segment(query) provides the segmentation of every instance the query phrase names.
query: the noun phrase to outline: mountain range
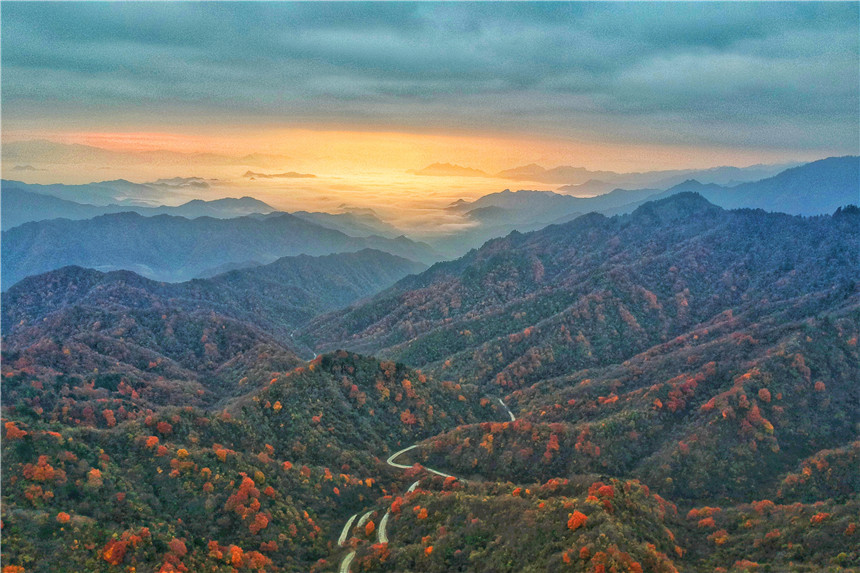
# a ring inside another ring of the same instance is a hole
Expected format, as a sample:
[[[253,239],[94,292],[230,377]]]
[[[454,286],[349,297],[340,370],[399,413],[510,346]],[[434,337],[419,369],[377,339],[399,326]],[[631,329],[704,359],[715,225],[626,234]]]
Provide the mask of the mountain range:
[[[860,198],[860,156],[846,156],[823,159],[782,171],[771,177],[730,187],[691,179],[682,181],[665,190],[656,187],[643,189],[617,189],[594,197],[580,198],[547,191],[509,191],[486,195],[472,202],[461,201],[451,206],[452,210],[467,213],[474,209],[491,206],[506,208],[523,213],[523,217],[541,218],[548,224],[552,222],[547,215],[554,213],[560,218],[572,213],[609,212],[626,207],[629,211],[647,200],[663,198],[679,192],[690,191],[699,193],[715,204],[727,208],[760,208],[765,210],[807,215],[831,213],[838,207],[857,203]]]
[[[294,172],[289,172],[270,174],[248,171],[242,177],[253,179],[290,178],[315,178],[317,175]]]
[[[794,214],[813,215],[831,213],[841,206],[858,203],[860,199],[860,156],[846,156],[820,160],[786,170],[772,177],[758,181],[739,184],[733,187],[724,187],[713,184],[697,185],[698,181],[684,187],[675,187],[676,190],[694,190],[715,203],[726,208],[757,208]]]
[[[407,275],[424,270],[427,266],[376,250],[366,249],[356,252],[314,257],[303,255],[282,258],[270,264],[230,271],[210,278],[178,283],[157,282],[128,271],[116,271],[108,273],[72,266],[30,277],[18,283],[6,292],[10,304],[3,307],[3,328],[24,324],[37,324],[47,315],[70,305],[92,307],[107,306],[118,301],[138,300],[124,305],[130,307],[174,307],[187,312],[210,311],[255,325],[286,340],[291,330],[306,323],[309,319],[324,312],[343,307],[356,300],[378,292]]]
[[[261,383],[261,371],[297,367],[300,362],[295,353],[311,354],[291,340],[290,331],[322,312],[333,310],[384,288],[409,273],[421,270],[422,266],[377,250],[317,257],[285,257],[269,265],[229,272],[210,279],[176,284],[158,283],[127,271],[105,273],[73,266],[25,279],[4,294],[2,322],[5,348],[19,360],[26,360],[37,371],[61,370],[67,376],[86,376],[97,367],[100,378],[125,381],[148,401],[163,405],[174,403],[187,393],[192,404],[210,404],[236,391],[237,370]]]
[[[798,504],[824,499],[792,478],[827,455],[834,468],[830,482],[816,482],[844,518],[856,503],[857,483],[849,468],[857,433],[852,421],[859,398],[855,381],[860,362],[856,346],[860,316],[860,260],[853,246],[860,238],[860,211],[855,206],[825,217],[803,218],[752,210],[724,211],[695,194],[683,193],[644,205],[628,215],[608,218],[595,214],[529,234],[511,233],[454,262],[440,263],[369,300],[314,320],[303,331],[302,339],[318,348],[344,347],[421,367],[431,375],[502,393],[518,419],[512,424],[466,426],[425,441],[414,461],[469,479],[558,484],[560,476],[610,476],[647,483],[683,507],[722,507],[727,513],[701,534],[691,534],[683,544],[697,544],[721,528],[733,528],[759,499]],[[750,558],[750,547],[730,533],[733,551],[707,553],[713,566],[724,565],[729,555]],[[772,518],[788,527],[789,516],[774,508]],[[812,519],[815,507],[798,505],[796,510]],[[410,523],[411,539],[422,529]],[[439,498],[423,501],[439,508]],[[794,527],[792,539],[805,535]]]
[[[295,216],[341,232],[354,237],[361,237],[378,236],[393,239],[403,235],[403,231],[397,227],[383,220],[371,209],[353,209],[340,213],[335,213],[298,211],[290,214]]]
[[[455,258],[491,239],[513,231],[528,232],[568,221],[591,211],[609,215],[628,212],[648,201],[687,191],[697,192],[715,204],[727,208],[745,207],[807,215],[830,213],[838,207],[858,202],[860,191],[860,161],[856,156],[824,159],[786,170],[770,178],[729,187],[689,180],[663,191],[653,188],[628,190],[618,189],[596,197],[582,198],[545,191],[508,191],[490,194],[471,202],[460,200],[447,209],[471,223],[458,232],[429,239],[433,246],[408,240],[400,231],[371,212],[315,213],[301,211],[290,216],[252,198],[207,201],[195,200],[178,207],[148,207],[116,205],[97,206],[72,203],[54,196],[95,197],[104,201],[135,193],[141,185],[153,198],[164,192],[155,185],[183,185],[186,180],[146,184],[107,182],[82,186],[37,186],[5,181],[3,196],[3,227],[14,247],[3,246],[4,289],[25,276],[70,264],[89,266],[103,270],[129,269],[160,280],[185,280],[243,266],[270,262],[279,257],[303,253],[317,255],[372,247],[427,264],[446,258]],[[249,213],[252,220],[182,222],[176,218],[145,221],[118,214],[130,210],[150,217],[161,213],[191,217],[234,217]],[[75,222],[43,221],[28,229],[10,229],[25,220],[60,215],[74,219],[90,217],[100,212],[113,213],[114,218]],[[141,235],[139,245],[120,247],[122,241],[99,245],[107,236],[119,236],[127,221]],[[226,240],[226,248],[214,248],[203,236],[220,228],[218,240]],[[152,256],[163,240],[172,244],[165,257]],[[37,251],[28,250],[33,246],[25,237],[41,236]],[[254,239],[268,232],[268,240]],[[173,242],[171,233],[183,236]],[[176,254],[180,244],[187,251]]]
[[[29,222],[61,218],[76,220],[92,218],[101,215],[126,212],[134,212],[145,216],[166,215],[180,216],[190,219],[201,217],[232,218],[248,215],[270,215],[276,217],[282,213],[262,201],[249,197],[207,200],[195,199],[178,206],[145,207],[136,205],[96,205],[84,204],[31,191],[40,187],[12,181],[2,181],[2,226],[4,230]],[[368,237],[374,235],[393,239],[403,234],[400,229],[382,220],[371,209],[354,209],[339,213],[333,213],[299,211],[291,214],[297,217],[356,237]]]
[[[490,175],[481,170],[449,163],[435,163],[418,170],[410,170],[406,172],[422,176],[443,176],[490,177]]]
[[[162,183],[136,183],[122,179],[110,181],[104,181],[78,185],[54,184],[45,185],[35,184],[28,184],[18,181],[4,180],[0,183],[4,192],[18,190],[71,202],[92,206],[108,206],[117,205],[133,207],[157,207],[176,198],[179,185],[166,185]],[[203,181],[192,177],[191,181]]]
[[[217,199],[208,201],[195,199],[174,207],[169,206],[149,207],[116,204],[102,205],[85,204],[31,191],[27,188],[38,187],[11,181],[3,181],[0,197],[2,212],[2,228],[5,230],[28,222],[62,218],[74,220],[87,219],[106,214],[129,212],[135,212],[145,216],[153,216],[162,214],[185,217],[190,219],[199,217],[232,218],[258,213],[262,214],[274,212],[274,208],[261,201],[250,197]]]
[[[751,209],[725,210],[696,193],[681,191],[610,217],[594,212],[528,233],[510,232],[455,260],[422,267],[389,254],[370,250],[319,257],[299,256],[181,284],[159,283],[134,274],[67,267],[19,281],[2,296],[3,560],[36,570],[112,571],[122,568],[159,571],[565,571],[850,571],[860,566],[857,550],[858,387],[860,319],[860,210],[855,205],[811,217]],[[206,237],[210,243],[236,225],[287,223],[328,237],[310,222],[288,215],[258,215],[220,221]],[[219,220],[121,214],[63,223],[87,227],[93,220],[119,218],[126,229],[161,221],[187,229]],[[33,250],[57,221],[24,224],[3,234],[4,250],[13,231],[39,229],[28,240]],[[488,220],[507,216],[493,204],[473,216]],[[167,244],[147,247],[172,256]],[[51,565],[34,557],[51,554]]]
[[[760,208],[768,211],[807,215],[829,214],[841,206],[858,203],[860,199],[860,158],[853,156],[828,158],[785,170],[772,177],[729,187],[692,180],[683,181],[663,191],[659,188],[619,189],[592,197],[577,197],[550,191],[510,190],[489,194],[472,201],[459,200],[448,207],[448,211],[460,214],[474,225],[459,233],[433,240],[434,246],[449,255],[458,256],[492,238],[505,235],[513,230],[526,232],[539,229],[548,225],[567,222],[585,213],[594,212],[610,215],[630,212],[646,202],[663,198],[682,192],[697,192],[716,205],[726,208]]]
[[[627,188],[650,187],[663,190],[689,179],[696,179],[704,183],[714,183],[724,185],[734,185],[744,182],[753,181],[770,177],[788,168],[800,165],[800,163],[794,162],[785,164],[765,165],[755,165],[742,168],[730,166],[724,166],[705,169],[688,169],[625,173],[610,171],[594,171],[583,167],[561,166],[548,169],[536,164],[529,164],[491,174],[478,169],[449,163],[435,163],[419,170],[408,170],[409,173],[425,176],[464,176],[487,177],[552,184],[565,184],[558,191],[584,196],[595,195],[623,186]]]
[[[2,232],[2,284],[4,290],[24,277],[71,265],[90,267],[103,271],[127,269],[157,280],[178,281],[191,279],[220,265],[250,261],[269,263],[281,257],[301,254],[318,255],[357,251],[367,248],[378,249],[422,263],[431,263],[441,258],[428,245],[410,240],[402,236],[392,239],[375,236],[357,238],[286,213],[262,217],[250,216],[227,219],[204,217],[189,220],[182,217],[163,215],[145,217],[136,213],[126,212],[77,221],[62,219],[27,223]]]
[[[521,360],[522,340],[508,340],[510,336],[532,328],[531,348],[545,331],[555,359],[520,381],[557,375],[566,362],[559,360],[559,352],[578,352],[576,345],[555,347],[567,321],[581,313],[593,317],[597,305],[604,320],[610,313],[638,326],[631,331],[617,330],[590,353],[601,361],[620,362],[633,350],[642,350],[745,301],[789,299],[823,286],[857,280],[857,253],[845,248],[858,230],[851,228],[856,216],[844,215],[826,222],[752,210],[725,211],[694,193],[681,193],[659,201],[646,203],[630,214],[608,218],[595,213],[527,234],[515,233],[491,241],[458,260],[436,264],[424,273],[405,279],[364,304],[316,319],[305,332],[320,350],[343,346],[424,366],[447,360],[457,374],[490,383],[508,367],[514,371]],[[592,325],[604,333],[600,321]],[[821,261],[832,260],[823,270]],[[463,371],[456,368],[462,359]]]

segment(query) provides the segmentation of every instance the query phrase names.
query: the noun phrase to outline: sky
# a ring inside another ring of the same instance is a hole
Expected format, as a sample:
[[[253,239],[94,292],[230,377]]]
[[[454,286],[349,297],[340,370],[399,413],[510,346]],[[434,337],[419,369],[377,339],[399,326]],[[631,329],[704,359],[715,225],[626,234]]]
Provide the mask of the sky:
[[[4,2],[2,6],[2,143],[33,139],[86,144],[117,150],[162,149],[229,154],[269,153],[287,156],[283,168],[342,177],[403,172],[447,161],[492,172],[534,162],[549,167],[564,165],[621,171],[775,163],[857,153],[860,145],[860,59],[858,55],[859,3],[370,3],[197,3],[66,3]],[[77,180],[98,175],[91,168],[32,171],[31,177]]]

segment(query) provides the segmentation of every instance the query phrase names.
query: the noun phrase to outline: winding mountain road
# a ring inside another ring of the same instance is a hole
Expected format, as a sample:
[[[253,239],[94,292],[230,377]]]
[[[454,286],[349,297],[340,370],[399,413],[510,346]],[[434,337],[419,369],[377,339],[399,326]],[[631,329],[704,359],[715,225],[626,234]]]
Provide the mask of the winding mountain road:
[[[396,452],[389,457],[386,462],[390,466],[401,469],[409,469],[413,466],[398,464],[393,461],[394,460],[401,455],[418,447],[418,444],[416,444],[400,450]]]
[[[387,525],[390,518],[390,508],[382,517],[376,530],[376,543],[388,543],[389,539],[387,535]],[[418,443],[397,451],[386,460],[387,464],[395,468],[407,470],[414,467],[410,465],[400,464],[395,461],[398,457],[410,451],[419,447]],[[347,521],[342,530],[337,544],[341,547],[345,546],[353,523],[359,514],[354,514]],[[340,564],[339,573],[349,573],[349,568],[356,555],[355,550],[351,550],[344,558]],[[360,527],[367,523],[373,511],[372,509],[362,515],[357,524]],[[427,467],[422,466],[422,468],[429,472],[442,477],[456,477]],[[413,493],[421,481],[417,480],[408,487],[407,493]]]
[[[394,462],[395,459],[401,455],[418,447],[418,444],[415,444],[399,451],[390,456],[387,460],[387,464],[393,467],[401,469],[410,469],[414,466],[405,465]],[[421,467],[425,470],[436,475],[447,478],[448,477],[456,477],[449,474],[444,473],[422,465]]]
[[[387,465],[400,469],[408,470],[414,466],[397,463],[395,460],[402,455],[419,447],[418,443],[397,451],[386,460]],[[376,543],[388,543],[387,526],[390,516],[390,508],[383,516],[376,530]],[[351,550],[343,559],[340,566],[339,573],[349,573],[349,568],[356,555],[355,550]],[[345,544],[351,525],[359,514],[354,514],[346,523],[341,533],[338,543],[342,548]],[[517,421],[515,416],[501,398],[495,398],[504,409],[512,421]],[[433,474],[446,478],[455,476],[421,465],[423,469]],[[362,515],[358,523],[359,527],[366,523],[373,511],[372,509]],[[408,487],[407,493],[413,493],[421,481],[417,480]]]

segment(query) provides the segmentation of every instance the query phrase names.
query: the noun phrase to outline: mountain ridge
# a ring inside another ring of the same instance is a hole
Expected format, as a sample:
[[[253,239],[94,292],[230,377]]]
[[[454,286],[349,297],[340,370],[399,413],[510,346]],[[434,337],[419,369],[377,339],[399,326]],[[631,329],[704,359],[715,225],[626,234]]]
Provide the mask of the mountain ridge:
[[[685,191],[612,217],[594,212],[529,233],[510,232],[453,261],[443,262],[295,331],[311,312],[317,285],[370,284],[396,261],[392,255],[369,251],[315,258],[299,255],[276,263],[180,284],[159,283],[126,271],[107,273],[72,267],[25,279],[3,295],[3,488],[4,557],[20,564],[51,551],[76,570],[110,571],[118,566],[325,572],[359,567],[368,571],[616,570],[620,572],[745,570],[760,563],[806,571],[849,570],[860,562],[849,550],[856,529],[857,387],[860,281],[857,249],[860,208],[812,217],[719,208],[700,195]],[[326,352],[306,363],[293,352],[315,339]],[[299,320],[289,319],[284,300],[298,301]],[[379,350],[377,359],[336,348]]]
[[[353,252],[368,247],[385,250],[396,255],[426,263],[438,260],[439,256],[428,245],[403,238],[393,239],[374,237],[356,238],[286,213],[264,218],[249,216],[227,219],[216,219],[204,216],[192,220],[163,214],[147,218],[134,212],[100,216],[80,221],[57,220],[27,223],[3,232],[2,251],[3,281],[4,289],[27,276],[72,264],[104,270],[126,268],[160,280],[187,280],[220,264],[256,260],[267,263],[283,256],[303,254],[322,255],[339,252]]]
[[[59,198],[52,195],[43,195],[29,191],[16,183],[4,180],[2,198],[2,229],[6,230],[28,222],[35,222],[60,218],[72,220],[87,219],[102,215],[129,212],[134,212],[146,216],[165,214],[180,216],[191,219],[203,216],[219,218],[229,218],[257,213],[265,214],[276,211],[273,207],[253,197],[227,198],[208,200],[194,199],[177,206],[143,207],[145,206],[108,204],[103,206],[81,203]]]
[[[348,338],[338,335],[336,344],[350,343],[351,347],[364,352],[377,352],[387,348],[400,360],[423,354],[423,363],[432,362],[443,354],[449,355],[468,339],[454,334],[458,325],[485,338],[495,329],[480,325],[480,320],[453,317],[465,317],[473,304],[475,312],[495,313],[506,306],[529,305],[527,295],[540,293],[546,307],[539,312],[551,316],[576,300],[576,293],[589,291],[583,280],[600,291],[609,285],[607,272],[620,276],[605,259],[592,255],[584,245],[571,245],[570,249],[558,250],[578,237],[601,241],[593,248],[612,242],[609,252],[629,266],[631,272],[653,274],[651,270],[636,267],[633,262],[647,254],[646,246],[636,244],[633,237],[653,233],[647,229],[660,228],[660,240],[667,246],[697,237],[697,230],[715,227],[726,237],[737,233],[735,226],[747,221],[752,227],[742,243],[751,247],[762,231],[751,221],[769,221],[768,225],[781,230],[797,227],[799,233],[834,233],[814,221],[778,214],[766,214],[752,210],[725,211],[696,194],[684,193],[638,207],[631,215],[608,218],[598,214],[587,215],[565,224],[552,226],[526,235],[517,233],[487,242],[484,246],[455,261],[438,263],[420,275],[403,279],[384,295],[376,295],[378,310],[356,309],[317,319],[309,328],[321,327],[320,334],[326,332],[325,320],[345,324],[345,329],[356,328]],[[388,314],[403,296],[434,310],[424,319],[416,315],[410,318],[411,327],[397,323],[410,312],[407,307],[398,311],[398,317]],[[452,316],[453,324],[445,326],[443,308],[449,306],[435,299],[437,289],[462,305]],[[739,240],[726,238],[707,248],[713,257],[713,246],[739,257]],[[788,264],[804,269],[807,274],[817,273],[816,268],[788,251],[781,251]],[[448,332],[450,342],[433,351],[415,343],[414,338],[424,336],[438,344],[444,332]],[[511,272],[517,278],[510,286],[500,287],[493,282],[496,273]],[[693,273],[683,281],[706,291],[711,288]],[[668,269],[668,251],[655,258],[656,252],[647,256]],[[521,251],[525,248],[533,252],[508,259],[505,253],[512,249]],[[669,298],[675,314],[682,310],[670,299],[682,293],[666,291],[663,295]],[[847,232],[847,221],[831,220],[838,232]],[[785,235],[786,244],[793,242],[801,252],[811,248]],[[739,294],[727,290],[723,295],[726,302],[736,300]],[[351,312],[362,317],[360,325],[352,326]],[[380,328],[386,334],[376,342],[372,332]],[[523,323],[521,329],[534,324],[540,314]],[[709,243],[718,239],[703,235],[699,240]],[[521,321],[512,321],[509,332],[516,330]],[[623,297],[642,297],[633,290]],[[582,275],[582,280],[568,274],[572,270]],[[791,276],[791,284],[799,287],[797,276]],[[851,259],[842,251],[843,263]],[[765,281],[754,288],[767,288]],[[383,320],[379,325],[372,326],[375,320]],[[821,281],[809,282],[806,288]],[[410,343],[415,349],[407,352]],[[772,270],[779,277],[779,269]]]
[[[4,295],[3,316],[4,333],[12,332],[22,324],[35,324],[50,314],[68,306],[80,305],[99,306],[115,299],[127,300],[120,293],[127,288],[142,294],[131,298],[133,306],[154,307],[159,305],[182,308],[187,311],[211,309],[231,318],[265,326],[268,333],[278,333],[285,340],[291,330],[314,315],[334,307],[342,306],[387,287],[401,277],[425,268],[421,264],[374,249],[364,249],[357,252],[314,257],[306,255],[283,257],[272,263],[246,269],[232,270],[207,279],[195,279],[181,283],[168,283],[156,281],[127,270],[104,272],[78,266],[70,266],[29,277],[11,287]],[[68,293],[60,298],[55,298],[57,293]]]

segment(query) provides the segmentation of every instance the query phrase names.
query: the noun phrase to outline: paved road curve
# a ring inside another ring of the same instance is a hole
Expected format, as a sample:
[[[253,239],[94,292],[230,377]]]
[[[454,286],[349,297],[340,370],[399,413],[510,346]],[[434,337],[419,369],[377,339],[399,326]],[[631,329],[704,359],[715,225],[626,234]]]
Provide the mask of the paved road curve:
[[[387,464],[394,467],[401,469],[410,469],[412,466],[400,464],[395,463],[393,460],[405,453],[409,451],[418,447],[418,445],[416,444],[400,450],[391,455],[387,460]]]
[[[356,514],[349,518],[349,519],[346,523],[342,531],[338,540],[338,545],[341,547],[345,546],[346,540],[352,524],[358,514]]]
[[[418,447],[418,445],[416,444],[403,449],[390,456],[387,461],[388,465],[401,469],[410,469],[414,466],[405,465],[394,462],[395,459],[401,455],[409,451]],[[444,473],[422,465],[422,468],[429,472],[442,477],[456,477],[449,474]]]
[[[503,401],[501,398],[497,398],[497,400],[501,406],[502,406],[509,416],[512,422],[517,420],[516,419],[514,415],[508,407]]]
[[[361,528],[364,527],[374,510],[370,509],[372,510],[367,511],[359,520],[356,526],[357,528]]]
[[[390,510],[387,510],[383,517],[380,521],[379,527],[377,530],[377,543],[388,543],[388,538],[386,532],[387,525],[390,515]]]
[[[349,573],[349,570],[351,563],[355,557],[356,551],[352,549],[346,556],[341,563],[340,570],[339,568],[339,573]]]

